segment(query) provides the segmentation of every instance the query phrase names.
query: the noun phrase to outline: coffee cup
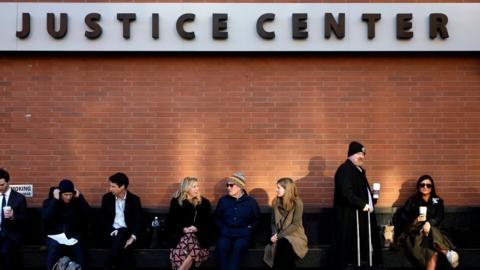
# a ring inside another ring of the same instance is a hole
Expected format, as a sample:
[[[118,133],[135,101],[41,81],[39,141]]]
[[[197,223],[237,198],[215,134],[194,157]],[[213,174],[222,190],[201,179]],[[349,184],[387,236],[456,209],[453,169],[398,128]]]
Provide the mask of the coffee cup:
[[[381,186],[381,184],[379,183],[373,183],[373,199],[377,199],[379,198],[379,194]]]
[[[427,216],[427,207],[425,206],[420,206],[419,209],[420,220],[425,221]]]
[[[10,218],[12,209],[11,206],[4,206],[3,208],[3,212],[6,218]]]

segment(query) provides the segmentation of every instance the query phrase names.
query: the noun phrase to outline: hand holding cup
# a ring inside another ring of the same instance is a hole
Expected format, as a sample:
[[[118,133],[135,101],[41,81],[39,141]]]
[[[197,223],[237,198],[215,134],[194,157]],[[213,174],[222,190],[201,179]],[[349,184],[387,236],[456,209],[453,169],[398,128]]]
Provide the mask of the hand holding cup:
[[[420,206],[419,209],[419,215],[417,219],[417,220],[421,222],[426,221],[427,217],[427,207],[425,206]]]
[[[380,183],[373,183],[373,199],[379,199],[379,196],[381,185]]]
[[[13,217],[13,208],[12,210],[11,206],[4,206],[3,208],[3,212],[6,219],[9,219]]]

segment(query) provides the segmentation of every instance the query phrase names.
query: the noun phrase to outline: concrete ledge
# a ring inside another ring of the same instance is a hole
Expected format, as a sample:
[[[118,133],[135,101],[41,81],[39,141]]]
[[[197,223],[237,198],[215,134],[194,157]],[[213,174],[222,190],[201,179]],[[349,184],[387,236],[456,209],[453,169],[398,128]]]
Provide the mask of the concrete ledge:
[[[136,249],[136,262],[138,268],[147,269],[170,269],[169,256],[169,249]],[[315,269],[322,268],[329,269],[330,265],[329,246],[311,248],[306,257],[296,265],[300,268],[306,268]],[[23,259],[25,268],[43,268],[45,264],[46,250],[46,246],[29,246],[23,248]],[[402,250],[382,250],[382,255],[385,267],[389,269],[415,268]],[[460,259],[460,266],[458,269],[480,269],[480,248],[478,249],[459,249]],[[265,267],[263,260],[263,248],[251,248],[242,262],[242,268],[261,268]],[[104,266],[108,255],[109,249],[89,249],[88,254],[93,267],[100,268]],[[214,251],[212,248],[210,257],[203,265],[204,268],[215,268],[215,260]],[[439,265],[437,269],[452,269],[444,258],[439,260]]]

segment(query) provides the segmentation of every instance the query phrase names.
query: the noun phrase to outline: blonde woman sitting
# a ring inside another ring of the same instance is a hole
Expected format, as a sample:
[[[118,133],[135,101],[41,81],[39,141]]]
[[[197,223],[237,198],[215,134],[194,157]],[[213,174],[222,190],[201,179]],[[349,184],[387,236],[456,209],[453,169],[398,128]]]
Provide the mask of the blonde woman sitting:
[[[302,220],[303,214],[303,203],[298,194],[296,186],[293,180],[289,178],[282,178],[277,181],[276,196],[272,204],[272,231],[271,242],[276,245],[276,249],[273,264],[273,269],[295,269],[295,259],[304,257],[308,250],[308,241],[305,234]]]
[[[170,248],[170,259],[173,270],[183,270],[190,269],[194,263],[197,268],[201,263],[207,259],[209,254],[208,247],[211,243],[211,237],[214,233],[211,231],[213,226],[213,220],[211,214],[211,205],[208,199],[201,196],[199,192],[198,179],[194,177],[185,177],[181,183],[179,188],[172,197],[170,204],[170,208],[167,220],[168,243]]]

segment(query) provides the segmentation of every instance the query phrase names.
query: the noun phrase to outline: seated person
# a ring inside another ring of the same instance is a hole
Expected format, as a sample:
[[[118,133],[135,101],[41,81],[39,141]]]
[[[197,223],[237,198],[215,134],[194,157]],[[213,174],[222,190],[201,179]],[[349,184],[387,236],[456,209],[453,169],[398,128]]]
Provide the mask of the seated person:
[[[211,214],[211,205],[208,199],[202,196],[199,191],[198,182],[197,178],[193,177],[185,177],[181,183],[178,189],[171,199],[167,222],[168,241],[170,249],[170,259],[173,270],[186,270],[191,268],[194,263],[196,268],[208,258],[209,252],[208,247],[211,243],[213,232],[213,218]]]
[[[82,236],[86,227],[90,209],[89,205],[80,192],[74,188],[74,183],[66,178],[59,183],[58,187],[54,187],[50,189],[49,196],[43,203],[42,210],[42,218],[47,236],[46,242],[47,248],[47,270],[51,270],[60,257],[63,249],[69,249],[71,253],[71,259],[80,265],[84,270],[87,269],[85,261],[85,254],[82,245]],[[63,244],[56,240],[52,239],[52,236],[56,235],[64,233],[69,241],[64,242]]]
[[[238,172],[227,178],[226,183],[228,194],[219,199],[215,212],[215,219],[219,232],[216,248],[216,255],[218,262],[218,269],[223,270],[236,270],[240,268],[240,263],[250,244],[253,232],[258,225],[260,214],[258,205],[255,199],[247,194],[245,188],[246,178],[242,173]]]
[[[274,256],[273,269],[278,270],[283,269],[288,270],[295,269],[295,259],[302,258],[308,253],[308,241],[304,229],[302,220],[303,216],[303,202],[299,196],[297,190],[295,183],[291,178],[280,178],[277,182],[277,186],[276,191],[277,195],[272,204],[272,217],[271,221],[272,231],[271,242],[276,244],[276,248]]]
[[[459,263],[459,257],[452,243],[439,228],[444,216],[444,207],[443,200],[436,195],[434,182],[432,177],[428,175],[423,175],[418,180],[416,186],[416,193],[410,197],[402,208],[400,208],[394,216],[394,224],[396,228],[400,228],[401,234],[399,238],[405,246],[410,255],[412,255],[421,267],[430,270],[435,270],[439,253],[445,256],[454,269]]]

